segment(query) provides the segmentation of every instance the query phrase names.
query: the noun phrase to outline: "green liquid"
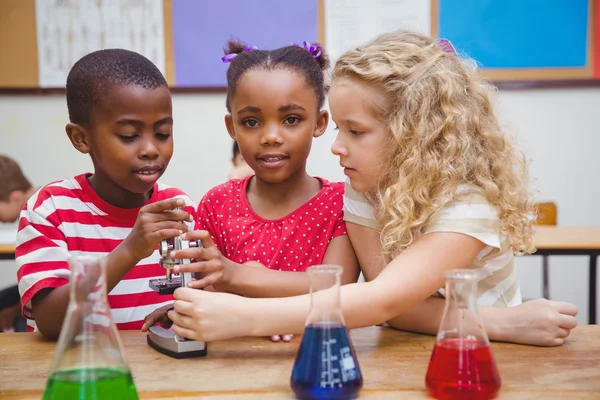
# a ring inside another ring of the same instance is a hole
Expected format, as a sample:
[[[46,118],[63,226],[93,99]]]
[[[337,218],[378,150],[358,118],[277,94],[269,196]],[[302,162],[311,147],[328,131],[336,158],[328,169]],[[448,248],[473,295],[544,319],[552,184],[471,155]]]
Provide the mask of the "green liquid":
[[[44,393],[43,400],[66,400],[75,399],[96,400],[107,399],[138,400],[138,395],[132,377],[129,371],[121,369],[100,368],[96,369],[79,369],[59,371],[54,373],[49,379]]]

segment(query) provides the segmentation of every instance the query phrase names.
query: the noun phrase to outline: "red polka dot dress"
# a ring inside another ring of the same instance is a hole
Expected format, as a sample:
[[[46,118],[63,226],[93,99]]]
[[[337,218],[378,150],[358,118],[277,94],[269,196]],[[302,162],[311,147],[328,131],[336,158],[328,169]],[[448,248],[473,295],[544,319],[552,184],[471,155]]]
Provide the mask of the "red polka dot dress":
[[[247,186],[252,176],[241,179],[231,180],[212,189],[205,195],[198,207],[196,229],[208,230],[216,246],[224,256],[233,261],[239,263],[250,261],[258,261],[271,269],[285,271],[305,271],[307,267],[322,263],[330,239],[347,234],[343,216],[343,183],[338,182],[332,183],[317,177],[323,186],[317,195],[287,216],[272,220],[264,219],[253,211],[247,197]]]

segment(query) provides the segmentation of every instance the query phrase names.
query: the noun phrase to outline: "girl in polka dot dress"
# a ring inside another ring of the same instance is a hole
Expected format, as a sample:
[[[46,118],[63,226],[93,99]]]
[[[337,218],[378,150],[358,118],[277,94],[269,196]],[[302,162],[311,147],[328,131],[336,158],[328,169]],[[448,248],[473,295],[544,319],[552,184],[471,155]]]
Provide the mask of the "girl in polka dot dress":
[[[224,270],[221,280],[213,285],[216,290],[234,293],[249,297],[280,297],[307,293],[309,288],[305,271],[308,266],[320,264],[338,264],[344,267],[342,284],[357,282],[359,267],[347,234],[343,216],[343,183],[332,183],[322,178],[309,176],[305,168],[313,140],[325,132],[329,119],[328,111],[322,109],[326,91],[323,72],[328,67],[328,59],[320,46],[306,44],[302,46],[291,45],[270,51],[251,49],[242,44],[230,41],[226,60],[231,61],[227,74],[228,85],[225,122],[229,134],[238,144],[241,154],[255,174],[242,179],[233,179],[209,191],[199,203],[196,228],[208,231],[221,256],[217,262],[222,262]],[[275,335],[272,339],[288,341],[292,335]]]

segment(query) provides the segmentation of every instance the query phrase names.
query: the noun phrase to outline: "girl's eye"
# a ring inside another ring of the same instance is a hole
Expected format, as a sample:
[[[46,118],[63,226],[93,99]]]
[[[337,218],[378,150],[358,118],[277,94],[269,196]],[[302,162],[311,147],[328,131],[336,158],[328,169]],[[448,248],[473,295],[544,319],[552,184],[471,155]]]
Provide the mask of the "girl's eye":
[[[259,124],[258,123],[256,120],[252,119],[247,119],[243,121],[242,120],[242,124],[249,127],[255,127]]]
[[[365,132],[354,130],[353,131],[351,128],[350,133],[355,136],[359,136],[363,134]]]
[[[300,121],[300,118],[296,116],[291,116],[287,117],[286,120],[285,120],[287,124],[293,125]]]

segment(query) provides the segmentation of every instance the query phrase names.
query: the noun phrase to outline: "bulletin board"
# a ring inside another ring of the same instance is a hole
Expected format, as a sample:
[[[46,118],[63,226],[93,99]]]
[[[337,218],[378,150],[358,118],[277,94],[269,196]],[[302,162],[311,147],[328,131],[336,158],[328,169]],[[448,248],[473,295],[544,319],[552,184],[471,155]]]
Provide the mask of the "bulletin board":
[[[240,39],[252,45],[267,49],[305,41],[323,43],[333,56],[336,38],[326,30],[337,24],[343,28],[357,45],[373,38],[376,29],[392,30],[412,26],[398,11],[403,7],[413,9],[427,4],[427,34],[449,39],[460,53],[477,61],[483,75],[501,87],[600,85],[600,0],[369,0],[217,0],[141,0],[134,2],[115,0],[112,5],[121,1],[128,4],[153,4],[155,9],[153,27],[149,32],[161,36],[156,59],[173,90],[202,92],[223,91],[225,86],[225,73],[228,65],[221,62],[224,46],[230,38]],[[56,85],[48,85],[52,80],[45,75],[45,55],[40,49],[47,34],[38,30],[41,9],[35,5],[55,0],[0,0],[0,90],[65,90],[62,78],[55,79]],[[102,3],[90,0],[79,0],[83,3]]]
[[[448,38],[460,52],[477,61],[480,65],[485,76],[492,81],[571,80],[600,78],[598,74],[598,41],[597,17],[599,0],[433,0],[438,2],[438,32],[440,37]]]
[[[231,38],[242,40],[249,45],[264,49],[273,49],[303,41],[316,42],[318,34],[318,0],[227,0],[209,1],[187,0],[173,0],[173,38],[175,65],[175,85],[179,87],[226,87],[226,72],[228,65],[221,61],[225,44]]]
[[[345,41],[353,46],[366,42],[381,33],[402,28],[413,30],[436,37],[442,37],[451,41],[460,55],[476,61],[483,76],[503,88],[600,85],[600,0],[372,0],[367,3],[356,0],[325,0],[325,30],[328,34],[325,43],[330,52],[340,53],[340,47],[350,47],[339,43]],[[338,31],[344,31],[340,38],[336,37]],[[350,27],[358,27],[354,33]],[[330,30],[327,25],[334,25]]]
[[[47,50],[62,54],[61,69],[62,74],[55,77],[44,71],[49,69],[45,50],[40,50],[49,35],[58,35],[63,26],[55,21],[59,17],[65,26],[78,25],[80,29],[68,33],[61,46],[65,47],[81,40],[82,33],[105,39],[107,35],[119,36],[119,29],[136,26],[137,30],[131,29],[131,35],[144,36],[149,43],[148,36],[159,32],[162,41],[156,58],[150,56],[156,52],[146,49],[146,53],[135,48],[130,48],[147,56],[161,69],[171,87],[185,91],[222,91],[226,84],[226,65],[221,60],[223,49],[229,39],[237,39],[259,48],[270,49],[305,41],[316,42],[319,36],[323,0],[141,0],[136,2],[117,0],[101,2],[82,0],[78,3],[49,0],[0,0],[0,88],[27,89],[63,89],[67,71],[79,57],[65,59],[65,53],[70,49],[52,48]],[[140,23],[141,15],[131,14],[137,19],[129,20],[124,19],[120,6],[124,9],[135,3],[138,9],[144,10],[160,4],[163,9],[153,15],[163,15],[159,25],[148,19]],[[101,48],[98,41],[88,40],[87,53]],[[40,19],[49,19],[50,31],[40,32]],[[116,47],[129,48],[126,43],[129,38],[126,33]],[[86,29],[84,18],[90,18],[90,27]],[[142,23],[150,24],[144,32]],[[57,15],[49,17],[48,9]],[[96,4],[103,4],[103,10]],[[107,32],[98,32],[102,28]]]

